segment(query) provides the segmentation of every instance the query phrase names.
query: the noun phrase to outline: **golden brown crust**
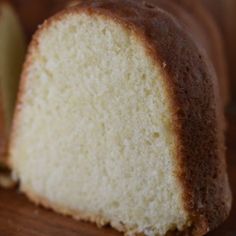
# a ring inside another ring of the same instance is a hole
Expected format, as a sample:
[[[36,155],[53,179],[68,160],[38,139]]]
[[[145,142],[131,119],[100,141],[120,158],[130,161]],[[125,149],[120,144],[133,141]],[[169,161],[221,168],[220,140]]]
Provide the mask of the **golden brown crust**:
[[[226,171],[223,128],[223,111],[219,96],[216,68],[213,67],[213,63],[201,51],[201,40],[197,44],[183,26],[181,21],[176,18],[173,11],[167,12],[168,8],[161,8],[162,5],[156,0],[151,4],[146,1],[124,0],[92,0],[81,1],[78,6],[63,11],[44,23],[46,24],[37,32],[31,45],[22,78],[21,87],[18,98],[18,102],[20,105],[20,99],[24,89],[24,84],[27,77],[27,70],[31,63],[31,51],[38,46],[38,38],[42,30],[48,27],[53,22],[60,20],[64,15],[82,12],[89,14],[98,14],[109,18],[118,22],[130,30],[136,33],[146,46],[148,51],[158,65],[166,65],[162,67],[166,80],[166,86],[168,90],[169,97],[171,101],[175,128],[178,139],[178,177],[184,191],[183,202],[184,200],[186,210],[189,214],[193,222],[193,227],[186,230],[185,234],[198,235],[202,235],[218,226],[228,216],[231,205],[231,195],[228,183]],[[37,201],[48,207],[54,208],[52,204],[48,204],[39,200]],[[15,125],[18,120],[19,108],[16,112]],[[55,207],[56,212],[60,210]]]
[[[207,57],[210,59],[209,63],[213,64],[219,83],[220,87],[220,91],[222,99],[224,105],[228,105],[230,95],[229,91],[228,76],[228,71],[226,62],[225,49],[222,36],[218,26],[211,15],[206,7],[200,1],[178,0],[164,1],[166,0],[148,0],[155,2],[164,9],[169,12],[173,15],[178,19],[178,21],[186,32],[199,47],[205,55]]]

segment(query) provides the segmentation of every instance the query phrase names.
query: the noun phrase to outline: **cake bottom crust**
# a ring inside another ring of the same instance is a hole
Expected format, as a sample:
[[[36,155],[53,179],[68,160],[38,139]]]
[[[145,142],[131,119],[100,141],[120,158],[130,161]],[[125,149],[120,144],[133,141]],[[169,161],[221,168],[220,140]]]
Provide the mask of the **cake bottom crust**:
[[[69,216],[73,218],[74,220],[87,222],[94,223],[98,226],[97,227],[101,228],[105,226],[110,226],[118,231],[122,233],[126,236],[145,236],[146,234],[138,232],[134,229],[132,229],[128,226],[121,222],[116,221],[116,222],[108,219],[101,215],[90,214],[86,212],[71,209],[67,208],[64,207],[59,204],[53,202],[44,197],[34,193],[33,191],[28,188],[24,188],[22,191],[25,193],[28,198],[38,206],[42,206],[45,208],[50,209],[65,216]],[[165,235],[166,236],[190,236],[195,235],[192,230],[192,226],[186,226],[186,228],[182,231],[178,231],[177,229],[168,231]],[[155,234],[155,236],[161,236],[163,235]]]

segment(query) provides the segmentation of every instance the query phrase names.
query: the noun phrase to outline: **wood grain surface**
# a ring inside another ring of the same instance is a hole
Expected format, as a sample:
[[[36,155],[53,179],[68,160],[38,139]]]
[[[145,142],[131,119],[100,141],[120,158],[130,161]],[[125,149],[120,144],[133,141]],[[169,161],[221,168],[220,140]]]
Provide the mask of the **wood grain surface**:
[[[25,196],[17,191],[17,189],[7,190],[0,189],[0,236],[116,236],[123,235],[108,227],[100,229],[93,224],[83,222],[79,222],[65,216],[62,216],[44,208],[36,206],[27,200]],[[230,108],[228,114],[228,120],[227,145],[228,148],[227,153],[229,173],[232,188],[235,200],[236,196],[236,105]],[[236,236],[236,204],[233,204],[231,214],[227,221],[215,231],[208,234],[208,236]]]

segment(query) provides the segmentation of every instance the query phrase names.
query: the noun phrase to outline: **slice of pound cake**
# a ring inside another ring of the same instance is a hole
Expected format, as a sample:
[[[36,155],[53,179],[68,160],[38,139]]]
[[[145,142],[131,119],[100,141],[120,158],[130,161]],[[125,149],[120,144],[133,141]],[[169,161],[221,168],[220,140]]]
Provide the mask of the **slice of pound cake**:
[[[146,1],[126,0],[99,0],[95,1],[82,1],[76,6],[66,9],[45,22],[35,35],[30,47],[23,72],[11,139],[9,164],[20,183],[20,187],[34,202],[79,219],[95,222],[100,226],[110,224],[115,228],[130,235],[164,235],[178,231],[191,235],[202,235],[218,226],[228,216],[231,205],[231,198],[226,171],[223,123],[223,111],[219,97],[219,88],[215,68],[202,49],[200,42],[196,43],[177,19],[165,9]]]
[[[6,145],[10,129],[13,112],[20,74],[23,61],[25,44],[24,46],[24,38],[23,34],[18,18],[15,13],[11,6],[5,2],[0,1],[0,162],[2,159],[6,149]]]

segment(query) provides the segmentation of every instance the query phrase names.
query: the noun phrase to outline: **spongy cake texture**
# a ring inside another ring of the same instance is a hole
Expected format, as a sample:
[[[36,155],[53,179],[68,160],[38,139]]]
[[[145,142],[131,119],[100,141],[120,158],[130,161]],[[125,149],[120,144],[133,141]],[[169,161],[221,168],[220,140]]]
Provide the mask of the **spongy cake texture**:
[[[17,138],[14,145],[17,152],[12,154],[21,178],[22,188],[27,188],[66,208],[103,216],[107,219],[124,222],[131,227],[141,226],[140,231],[147,229],[158,221],[160,233],[166,232],[169,228],[178,226],[182,228],[186,220],[186,216],[180,199],[181,191],[174,176],[174,161],[171,157],[175,151],[175,138],[171,126],[171,114],[168,108],[168,102],[160,72],[148,56],[141,42],[133,35],[114,22],[82,14],[78,16],[69,16],[59,24],[51,25],[47,32],[39,40],[39,47],[33,52],[33,56],[41,59],[33,62],[29,70],[29,76],[22,99],[24,108],[19,118],[21,125],[15,134]],[[56,190],[58,185],[62,191]]]
[[[142,233],[146,235],[164,235],[170,231],[186,231],[193,228],[195,233],[199,235],[210,229],[204,219],[208,217],[206,209],[201,213],[190,211],[186,202],[196,200],[191,195],[195,191],[187,189],[184,183],[188,181],[184,170],[187,166],[181,166],[180,156],[181,142],[178,131],[182,127],[177,118],[174,106],[175,86],[169,78],[167,62],[159,60],[153,54],[153,45],[133,24],[127,25],[118,18],[87,8],[74,8],[64,11],[47,22],[36,34],[29,51],[23,74],[11,141],[9,162],[14,171],[14,175],[20,180],[20,187],[32,200],[62,213],[71,215],[76,218],[93,221],[100,225],[108,223],[119,230],[131,234]],[[222,221],[227,214],[230,203],[230,196],[223,192],[225,198],[222,199],[224,215],[217,221]],[[202,209],[207,200],[201,199],[196,204]],[[226,191],[228,190],[226,173],[222,170]],[[222,187],[220,182],[216,177],[213,188]],[[210,81],[211,94],[214,94],[214,88]],[[208,117],[213,123],[216,117]],[[229,201],[226,208],[224,201]],[[187,195],[191,199],[184,199]],[[192,173],[199,171],[194,169]]]

